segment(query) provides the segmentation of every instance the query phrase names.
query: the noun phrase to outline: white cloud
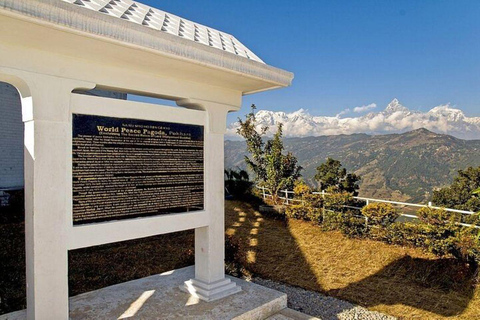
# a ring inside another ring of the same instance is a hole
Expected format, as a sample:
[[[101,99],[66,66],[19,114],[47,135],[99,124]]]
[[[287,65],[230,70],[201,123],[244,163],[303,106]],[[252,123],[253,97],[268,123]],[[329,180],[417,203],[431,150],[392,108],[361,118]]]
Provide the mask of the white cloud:
[[[350,113],[351,110],[348,108],[344,110],[343,110],[336,115],[337,118],[339,118],[344,115]],[[302,110],[304,109],[301,109],[298,111]]]
[[[376,108],[378,106],[374,103],[372,103],[368,105],[364,105],[359,107],[356,107],[352,110],[356,113],[362,113]]]
[[[412,111],[401,105],[395,98],[383,111],[370,113],[361,116],[341,118],[340,116],[350,112],[349,109],[342,111],[336,117],[312,116],[306,111],[302,109],[292,113],[278,112],[259,110],[256,114],[258,128],[266,125],[270,127],[268,133],[273,135],[277,123],[283,123],[284,135],[288,137],[294,137],[328,135],[363,133],[374,134],[399,133],[421,128],[425,128],[434,132],[448,134],[465,139],[480,139],[480,118],[467,118],[462,111],[447,105],[438,106],[427,112]],[[238,138],[236,131],[238,124],[233,123],[228,127],[227,134],[229,138]],[[377,106],[373,103],[367,106],[358,107],[364,111],[372,109]]]

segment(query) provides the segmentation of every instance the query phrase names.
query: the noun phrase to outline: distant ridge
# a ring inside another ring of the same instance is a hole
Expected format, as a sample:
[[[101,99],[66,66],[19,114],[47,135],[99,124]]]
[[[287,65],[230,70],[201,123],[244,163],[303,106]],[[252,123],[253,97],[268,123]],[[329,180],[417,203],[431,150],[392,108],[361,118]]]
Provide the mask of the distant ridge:
[[[425,128],[433,132],[447,134],[464,139],[480,139],[480,117],[468,117],[459,109],[454,108],[448,104],[435,107],[427,112],[413,111],[404,106],[395,97],[383,111],[365,113],[376,108],[376,104],[354,108],[354,112],[346,110],[334,117],[318,116],[313,116],[303,109],[290,113],[259,110],[256,114],[259,128],[266,125],[271,127],[270,134],[275,129],[275,125],[280,122],[284,124],[284,136],[289,137],[298,137],[345,134],[352,134],[361,132],[372,134],[402,133],[420,128]],[[234,138],[238,124],[232,123],[228,129],[228,136]],[[346,117],[344,115],[354,113],[356,117]]]
[[[293,152],[298,157],[300,164],[304,167],[303,176],[312,183],[316,167],[330,157],[340,160],[348,169],[354,171],[362,176],[360,195],[396,200],[428,201],[433,189],[450,184],[458,169],[464,169],[469,166],[480,166],[480,140],[464,140],[448,135],[435,133],[424,128],[414,130],[399,134],[375,135],[360,134],[291,138],[284,139],[286,149]],[[241,141],[225,141],[225,168],[232,168],[237,166],[244,168],[245,143]]]

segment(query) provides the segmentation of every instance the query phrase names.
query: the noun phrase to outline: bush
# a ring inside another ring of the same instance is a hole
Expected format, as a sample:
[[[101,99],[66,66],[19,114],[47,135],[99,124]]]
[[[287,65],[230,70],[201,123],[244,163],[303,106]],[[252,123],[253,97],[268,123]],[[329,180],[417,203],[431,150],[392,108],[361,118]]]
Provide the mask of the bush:
[[[325,202],[322,195],[318,194],[308,193],[310,194],[305,194],[303,197],[303,203],[306,205],[316,208],[320,209],[324,207],[324,204]]]
[[[443,225],[450,224],[461,221],[461,215],[457,213],[448,212],[442,209],[436,209],[425,207],[417,211],[417,218],[424,223],[432,225]]]
[[[418,237],[422,237],[423,239],[425,249],[439,256],[444,256],[450,254],[455,255],[457,251],[455,247],[455,237],[460,228],[456,223],[460,220],[458,214],[451,213],[442,209],[422,208],[416,212],[420,221],[419,226],[419,233]]]
[[[297,180],[295,183],[294,192],[295,197],[299,199],[303,199],[304,196],[308,194],[311,194],[312,190],[311,189],[305,182],[301,180]]]
[[[287,217],[291,219],[308,220],[308,213],[309,209],[307,206],[303,205],[291,205],[286,207],[285,213]]]
[[[348,210],[342,213],[341,212],[339,219],[340,225],[339,230],[345,235],[351,237],[363,237],[368,231],[368,227],[364,218],[360,216],[356,211]]]
[[[341,212],[345,211],[345,206],[353,203],[353,197],[350,193],[344,192],[330,192],[334,190],[330,190],[326,191],[328,192],[325,196],[324,203],[326,208],[330,210],[335,210]]]
[[[363,216],[365,216],[368,220],[368,225],[381,226],[385,227],[393,223],[399,216],[397,211],[391,204],[385,203],[371,203],[362,208],[361,212]]]
[[[302,204],[294,205],[287,206],[285,212],[286,216],[291,219],[297,219],[309,221],[312,221],[316,223],[322,223],[323,200],[321,197],[312,194],[304,195],[304,200],[302,200]]]
[[[456,250],[455,254],[459,259],[478,263],[480,262],[480,231],[475,228],[472,227],[468,228],[462,228],[458,234],[455,240],[455,244]]]

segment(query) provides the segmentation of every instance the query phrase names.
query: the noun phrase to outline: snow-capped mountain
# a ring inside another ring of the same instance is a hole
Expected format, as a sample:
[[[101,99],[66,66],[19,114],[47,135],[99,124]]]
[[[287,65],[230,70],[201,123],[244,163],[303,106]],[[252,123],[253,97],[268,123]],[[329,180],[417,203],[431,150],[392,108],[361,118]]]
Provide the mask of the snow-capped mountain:
[[[448,104],[435,107],[427,112],[413,111],[402,105],[398,100],[394,98],[382,112],[371,112],[363,116],[351,117],[344,117],[340,114],[334,117],[320,116],[313,116],[303,109],[290,113],[259,110],[256,114],[258,128],[265,126],[269,127],[268,135],[276,131],[276,124],[283,123],[284,137],[296,137],[364,133],[372,134],[401,133],[421,128],[425,128],[433,132],[447,134],[464,139],[480,139],[480,117],[468,117],[459,109],[453,108]],[[231,123],[227,131],[227,136],[234,138],[239,123]]]

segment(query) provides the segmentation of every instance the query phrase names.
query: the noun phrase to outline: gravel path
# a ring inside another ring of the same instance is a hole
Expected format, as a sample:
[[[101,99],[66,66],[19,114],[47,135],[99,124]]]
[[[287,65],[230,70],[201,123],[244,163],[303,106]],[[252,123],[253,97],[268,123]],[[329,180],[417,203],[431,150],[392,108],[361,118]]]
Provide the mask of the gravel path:
[[[278,291],[288,294],[288,307],[323,320],[394,320],[397,318],[377,312],[371,311],[367,309],[339,299],[323,295],[316,292],[305,290],[301,288],[291,286],[260,278],[253,278],[251,281],[260,285],[271,288]]]

